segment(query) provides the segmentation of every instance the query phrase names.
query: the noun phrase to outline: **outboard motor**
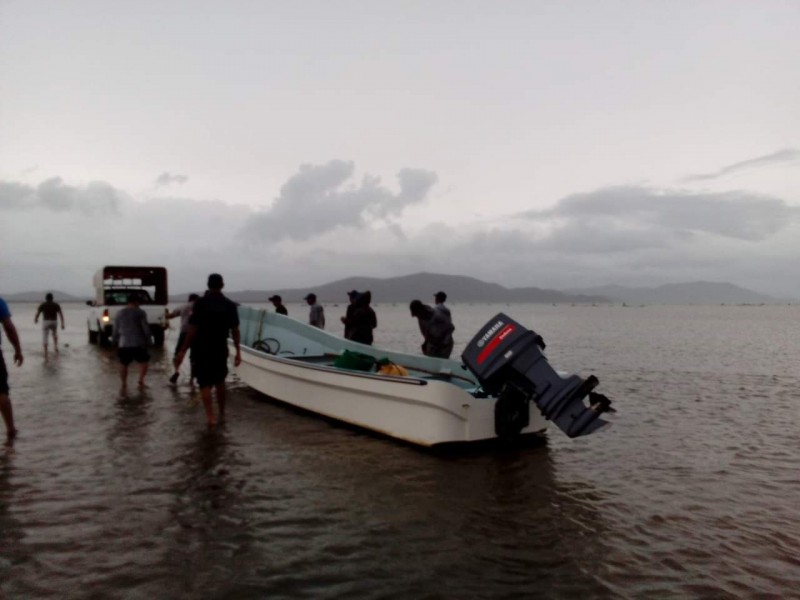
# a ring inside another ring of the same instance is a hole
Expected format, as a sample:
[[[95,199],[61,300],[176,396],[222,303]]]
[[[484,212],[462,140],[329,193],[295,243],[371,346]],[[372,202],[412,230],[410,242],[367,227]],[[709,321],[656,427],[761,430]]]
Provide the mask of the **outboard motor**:
[[[592,374],[584,380],[574,374],[563,379],[551,366],[542,352],[545,345],[541,337],[501,312],[488,322],[471,340],[462,355],[463,362],[476,376],[486,392],[498,398],[495,407],[495,432],[502,439],[514,439],[529,422],[529,404],[532,399],[543,415],[554,423],[571,438],[589,434],[609,423],[598,416],[610,409],[611,401],[603,395],[592,391],[600,381]],[[588,395],[589,405],[583,403]]]

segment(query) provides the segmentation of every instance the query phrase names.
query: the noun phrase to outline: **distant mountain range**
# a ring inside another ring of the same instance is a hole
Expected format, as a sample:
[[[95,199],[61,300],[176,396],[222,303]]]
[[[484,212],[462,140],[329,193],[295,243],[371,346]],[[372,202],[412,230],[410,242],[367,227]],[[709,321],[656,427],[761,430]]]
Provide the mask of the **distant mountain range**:
[[[668,284],[656,287],[631,287],[612,285],[561,291],[533,287],[511,288],[465,276],[425,273],[386,278],[352,277],[314,287],[235,291],[226,290],[226,295],[238,302],[266,302],[268,297],[274,294],[282,296],[284,302],[299,302],[308,292],[314,292],[322,303],[347,302],[347,292],[351,290],[371,290],[374,302],[407,302],[416,298],[431,304],[434,293],[441,290],[447,293],[449,302],[525,303],[593,303],[660,304],[766,304],[797,302],[797,299],[782,299],[752,291],[729,283],[703,282]],[[45,292],[25,292],[3,296],[9,302],[39,302],[44,300]],[[57,302],[83,302],[95,295],[90,291],[84,298],[61,292],[52,291]],[[188,293],[171,295],[172,303],[183,302]]]
[[[612,285],[566,290],[565,293],[604,296],[616,302],[631,304],[769,304],[797,302],[797,299],[779,298],[749,290],[729,283],[700,281],[688,283],[667,284],[655,287],[631,287]]]
[[[3,299],[7,302],[44,302],[46,291],[37,291],[35,292],[25,292],[10,294],[3,294]],[[83,302],[95,296],[93,291],[85,297],[78,297],[67,293],[54,290],[47,290],[54,295],[55,302],[67,303],[72,302]]]
[[[533,287],[509,289],[498,284],[488,283],[470,277],[428,273],[419,273],[414,275],[386,278],[352,277],[311,288],[289,288],[265,290],[229,291],[225,294],[237,302],[266,302],[268,297],[274,294],[280,295],[285,302],[301,301],[307,293],[314,292],[321,303],[348,302],[347,292],[351,290],[371,291],[374,302],[409,302],[415,298],[431,304],[436,291],[446,291],[449,302],[496,302],[579,303],[608,302],[607,298],[594,295],[572,294]]]

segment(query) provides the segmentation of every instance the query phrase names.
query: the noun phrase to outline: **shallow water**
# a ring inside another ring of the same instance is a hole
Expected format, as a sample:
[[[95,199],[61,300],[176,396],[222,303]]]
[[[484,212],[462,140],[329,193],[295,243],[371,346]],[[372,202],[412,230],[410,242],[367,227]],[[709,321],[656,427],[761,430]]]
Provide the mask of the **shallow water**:
[[[206,432],[201,408],[183,379],[176,389],[168,385],[170,351],[178,335],[171,330],[165,351],[155,351],[147,390],[121,395],[114,352],[87,345],[84,306],[66,305],[67,327],[59,356],[44,361],[32,305],[11,305],[27,358],[21,369],[9,365],[15,414],[21,433],[13,447],[0,452],[0,597],[19,598],[716,598],[791,597],[800,591],[800,523],[796,506],[800,491],[800,394],[798,373],[800,306],[501,306],[452,304],[459,352],[472,332],[501,309],[544,336],[550,361],[560,369],[596,376],[618,410],[612,429],[573,441],[552,430],[546,446],[447,453],[425,451],[350,429],[269,402],[233,380],[227,422],[217,432]],[[413,351],[419,343],[416,325],[403,305],[378,305],[377,345]],[[330,329],[345,306],[325,305]],[[307,308],[289,304],[290,314],[305,317]]]

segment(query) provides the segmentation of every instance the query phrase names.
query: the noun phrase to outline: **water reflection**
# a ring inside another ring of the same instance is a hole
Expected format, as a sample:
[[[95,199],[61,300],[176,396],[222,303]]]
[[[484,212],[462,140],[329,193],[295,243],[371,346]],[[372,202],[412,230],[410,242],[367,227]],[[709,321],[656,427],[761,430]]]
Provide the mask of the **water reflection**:
[[[15,413],[21,433],[12,450],[0,451],[0,596],[12,598],[116,597],[219,598],[289,598],[788,597],[800,586],[795,548],[800,537],[794,508],[798,438],[796,361],[800,319],[783,309],[653,308],[642,311],[536,306],[536,328],[551,339],[555,365],[602,370],[604,383],[623,407],[614,429],[581,442],[552,435],[546,447],[429,452],[345,428],[268,402],[248,388],[232,386],[227,424],[216,432],[206,432],[201,408],[193,403],[188,386],[169,387],[169,360],[157,359],[148,375],[149,389],[119,397],[119,365],[113,351],[86,345],[85,331],[66,329],[70,350],[46,365],[36,353],[41,332],[32,325],[34,307],[14,307],[29,359],[10,374]],[[408,327],[407,309],[382,306],[380,334],[416,349],[418,332]],[[459,331],[468,329],[497,307],[458,307]],[[67,323],[81,323],[81,307],[67,314]]]
[[[0,543],[0,581],[6,578],[14,564],[24,559],[26,554],[21,543],[25,536],[24,530],[20,523],[13,515],[12,508],[16,501],[15,493],[16,489],[13,485],[14,462],[13,451],[0,452],[0,532],[2,532],[2,543]]]
[[[228,433],[224,424],[212,429],[206,429],[195,434],[189,443],[183,446],[174,462],[176,481],[172,494],[169,523],[163,531],[166,542],[166,568],[172,575],[169,585],[172,594],[204,596],[216,590],[226,589],[237,579],[236,572],[241,569],[243,560],[250,555],[253,539],[243,507],[242,491],[246,481],[237,477],[238,458],[235,445],[228,439]]]
[[[147,433],[146,428],[155,418],[152,412],[153,397],[146,388],[132,391],[119,392],[114,405],[116,409],[114,425],[108,435],[110,441],[120,438],[135,438],[139,439]]]

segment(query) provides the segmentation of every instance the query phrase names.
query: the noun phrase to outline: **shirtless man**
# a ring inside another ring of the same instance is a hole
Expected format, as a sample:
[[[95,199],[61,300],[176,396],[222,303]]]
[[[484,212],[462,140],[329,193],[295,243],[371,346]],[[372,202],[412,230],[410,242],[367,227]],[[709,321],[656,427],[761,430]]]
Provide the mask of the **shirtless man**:
[[[59,304],[53,301],[53,293],[47,293],[45,302],[40,304],[34,319],[34,323],[38,323],[39,316],[42,315],[42,338],[45,358],[48,358],[48,342],[49,334],[51,331],[54,342],[55,352],[59,353],[57,332],[58,318],[60,317],[62,331],[65,327],[64,316],[61,308]]]

